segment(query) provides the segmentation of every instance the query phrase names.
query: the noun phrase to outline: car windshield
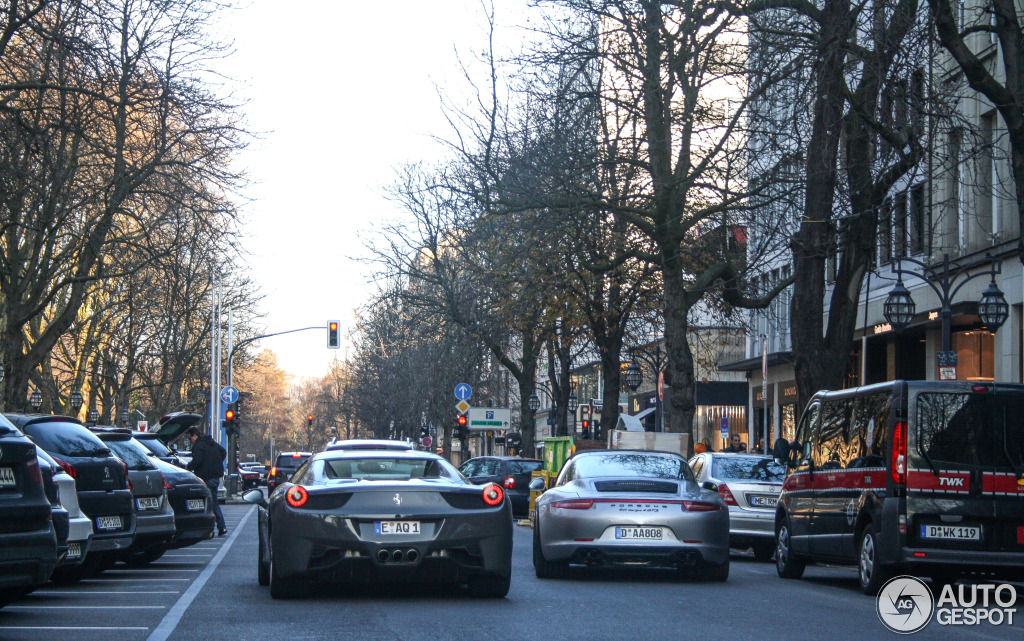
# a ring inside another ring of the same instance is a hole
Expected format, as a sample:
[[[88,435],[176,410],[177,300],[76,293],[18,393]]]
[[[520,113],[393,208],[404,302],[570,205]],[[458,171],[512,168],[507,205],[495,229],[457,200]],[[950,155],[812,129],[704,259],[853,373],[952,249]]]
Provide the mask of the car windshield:
[[[361,458],[325,459],[319,460],[307,470],[307,476],[312,475],[313,479],[322,482],[338,480],[380,481],[405,481],[426,478],[461,479],[459,472],[444,460],[429,458],[395,458],[368,457]],[[297,478],[293,482],[300,482]]]
[[[633,452],[624,452],[614,454],[586,455],[579,457],[575,463],[575,478],[626,477],[633,477],[695,480],[688,464],[681,457]]]
[[[76,457],[105,457],[110,455],[110,450],[101,440],[86,428],[78,424],[55,422],[29,424],[25,428],[25,432],[39,446],[53,455]]]
[[[130,470],[136,471],[156,469],[149,459],[147,450],[137,443],[131,440],[112,440],[106,442],[115,455],[124,460]]]
[[[744,480],[782,482],[785,477],[786,470],[784,466],[778,464],[768,457],[738,456],[716,456],[713,461],[712,477],[719,480]]]
[[[157,439],[153,438],[145,438],[141,439],[137,439],[141,444],[158,456],[163,457],[170,457],[174,456],[173,452]]]

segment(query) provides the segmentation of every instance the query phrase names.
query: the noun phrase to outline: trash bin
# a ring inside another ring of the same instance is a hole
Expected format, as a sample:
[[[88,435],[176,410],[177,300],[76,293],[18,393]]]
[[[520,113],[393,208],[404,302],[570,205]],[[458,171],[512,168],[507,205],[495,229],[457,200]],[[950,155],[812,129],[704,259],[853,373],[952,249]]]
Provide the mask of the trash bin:
[[[240,486],[240,475],[236,473],[227,475],[227,483],[224,485],[228,496],[233,496],[239,492]]]
[[[549,478],[547,472],[543,470],[535,470],[531,472],[530,492],[529,499],[529,519],[531,523],[535,521],[536,507],[536,500],[545,490],[549,484]],[[541,483],[541,487],[537,489],[538,479]]]
[[[565,437],[551,437],[543,439],[544,445],[544,469],[548,474],[549,477],[556,477],[559,473],[566,460],[573,454],[573,437]]]

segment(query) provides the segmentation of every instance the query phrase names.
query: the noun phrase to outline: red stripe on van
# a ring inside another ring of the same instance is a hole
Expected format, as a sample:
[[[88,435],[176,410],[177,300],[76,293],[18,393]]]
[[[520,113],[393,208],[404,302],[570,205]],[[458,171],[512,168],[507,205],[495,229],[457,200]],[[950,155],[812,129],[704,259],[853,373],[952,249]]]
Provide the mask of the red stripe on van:
[[[886,471],[881,468],[874,468],[870,470],[855,468],[845,469],[819,469],[814,472],[814,487],[819,490],[832,489],[884,489],[886,485]]]
[[[1013,474],[987,473],[983,473],[982,491],[985,493],[996,493],[1017,494],[1024,495],[1024,485],[1019,485],[1016,478]]]
[[[908,473],[907,486],[909,490],[925,490],[938,492],[961,493],[968,493],[970,489],[970,473],[941,471],[938,477],[930,470],[910,469]]]

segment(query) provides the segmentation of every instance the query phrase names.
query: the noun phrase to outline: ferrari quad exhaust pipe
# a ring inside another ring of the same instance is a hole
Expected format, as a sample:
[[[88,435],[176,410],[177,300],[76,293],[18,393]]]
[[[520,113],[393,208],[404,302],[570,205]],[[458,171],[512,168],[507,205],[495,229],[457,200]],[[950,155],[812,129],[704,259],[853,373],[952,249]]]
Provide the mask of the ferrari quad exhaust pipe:
[[[400,550],[394,550],[391,554],[391,559],[393,562],[400,563],[404,560],[404,553]]]
[[[391,556],[389,550],[382,549],[378,552],[377,557],[380,562],[384,563],[388,562]]]

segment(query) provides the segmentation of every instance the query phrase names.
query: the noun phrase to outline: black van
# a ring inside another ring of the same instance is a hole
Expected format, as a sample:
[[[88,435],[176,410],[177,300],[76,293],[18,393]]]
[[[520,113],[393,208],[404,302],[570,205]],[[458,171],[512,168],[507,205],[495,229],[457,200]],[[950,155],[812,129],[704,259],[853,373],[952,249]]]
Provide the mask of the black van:
[[[970,572],[1019,581],[1024,572],[1024,385],[983,382],[896,381],[833,392],[820,392],[813,397],[798,423],[796,440],[789,446],[789,468],[775,517],[777,571],[782,578],[800,578],[807,563],[815,561],[858,565],[861,588],[867,594],[875,594],[896,571],[927,576],[943,584]]]

